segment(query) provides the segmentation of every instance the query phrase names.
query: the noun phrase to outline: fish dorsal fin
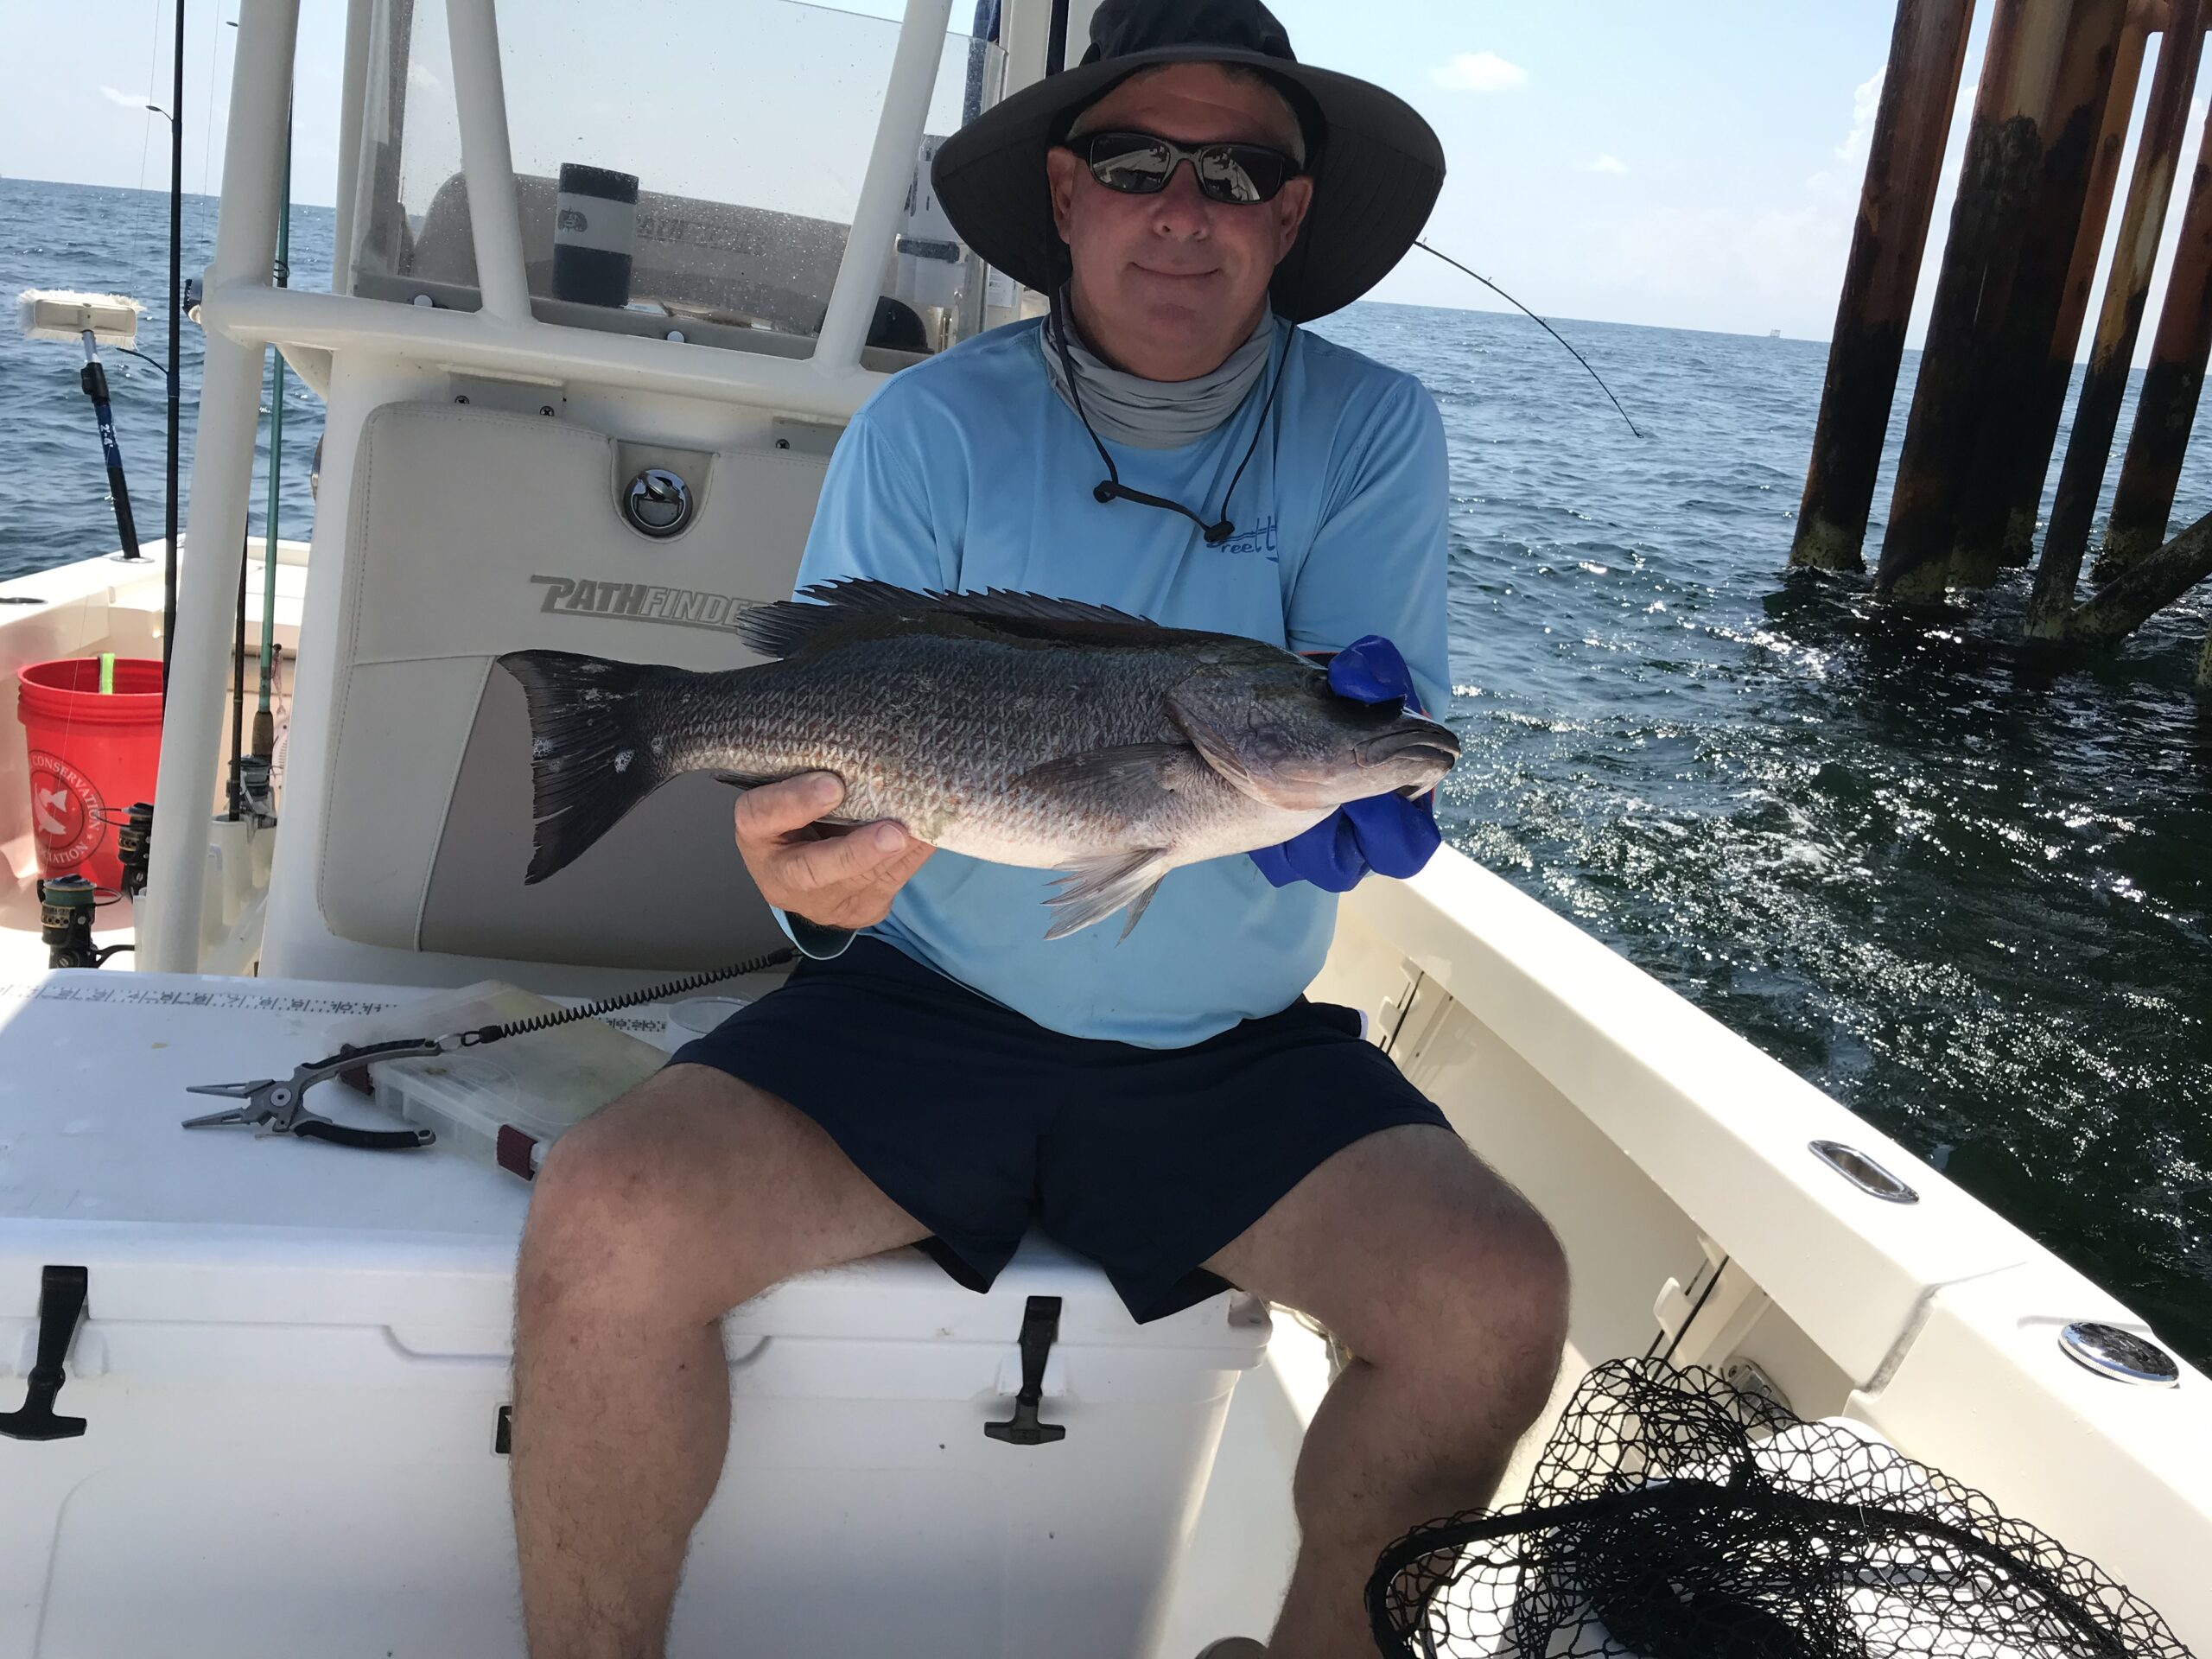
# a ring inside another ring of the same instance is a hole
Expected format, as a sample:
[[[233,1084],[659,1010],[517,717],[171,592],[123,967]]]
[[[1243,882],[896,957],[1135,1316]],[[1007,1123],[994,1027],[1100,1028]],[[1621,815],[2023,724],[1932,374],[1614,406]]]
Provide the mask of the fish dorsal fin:
[[[737,619],[736,628],[748,646],[771,657],[787,657],[801,652],[831,631],[868,622],[901,621],[923,624],[933,619],[957,619],[1020,637],[1087,637],[1103,643],[1149,641],[1173,634],[1148,620],[1103,605],[998,588],[975,594],[917,591],[874,579],[849,578],[808,586],[795,599],[757,607]]]

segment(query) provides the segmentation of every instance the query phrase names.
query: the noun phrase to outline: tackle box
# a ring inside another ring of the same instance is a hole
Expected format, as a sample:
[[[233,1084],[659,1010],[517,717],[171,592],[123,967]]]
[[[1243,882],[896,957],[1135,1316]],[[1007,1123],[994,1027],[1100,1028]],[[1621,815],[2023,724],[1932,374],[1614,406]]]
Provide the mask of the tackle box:
[[[529,1180],[556,1137],[657,1071],[666,1060],[662,1047],[600,1019],[585,1019],[431,1057],[377,1063],[365,1070],[371,1094],[387,1111],[433,1131],[453,1150]],[[437,1037],[558,1016],[564,1005],[510,984],[490,981],[410,1001],[333,1026],[329,1051],[400,1039]]]

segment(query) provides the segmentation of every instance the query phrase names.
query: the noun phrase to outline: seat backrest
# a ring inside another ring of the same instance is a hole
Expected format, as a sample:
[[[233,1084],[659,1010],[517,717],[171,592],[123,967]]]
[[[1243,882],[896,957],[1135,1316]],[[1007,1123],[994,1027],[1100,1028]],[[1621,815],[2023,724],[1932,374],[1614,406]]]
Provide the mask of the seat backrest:
[[[508,651],[543,647],[705,671],[758,661],[733,631],[735,614],[789,594],[827,465],[823,456],[769,446],[695,452],[627,442],[563,420],[441,403],[401,403],[378,409],[365,421],[355,465],[339,622],[315,893],[327,926],[340,938],[401,949],[539,962],[679,969],[724,963],[780,942],[771,915],[746,876],[731,842],[728,790],[696,773],[667,785],[568,868],[534,887],[523,884],[531,842],[531,735],[520,688],[493,659]],[[679,535],[657,540],[630,526],[618,504],[626,481],[644,466],[670,466],[690,486],[695,516]]]

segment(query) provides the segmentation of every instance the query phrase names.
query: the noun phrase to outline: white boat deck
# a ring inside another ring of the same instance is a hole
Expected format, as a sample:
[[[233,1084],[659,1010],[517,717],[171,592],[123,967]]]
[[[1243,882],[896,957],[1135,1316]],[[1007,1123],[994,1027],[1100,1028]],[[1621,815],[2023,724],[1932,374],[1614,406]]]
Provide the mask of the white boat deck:
[[[126,561],[117,552],[74,561],[0,582],[0,627],[5,627],[10,665],[50,658],[81,656],[105,650],[158,652],[164,599],[162,572],[167,544],[159,539],[142,543],[140,561]],[[276,615],[278,643],[287,652],[296,652],[309,543],[287,538],[278,541]],[[264,595],[263,542],[251,542],[247,555],[247,638],[250,654],[258,647]]]

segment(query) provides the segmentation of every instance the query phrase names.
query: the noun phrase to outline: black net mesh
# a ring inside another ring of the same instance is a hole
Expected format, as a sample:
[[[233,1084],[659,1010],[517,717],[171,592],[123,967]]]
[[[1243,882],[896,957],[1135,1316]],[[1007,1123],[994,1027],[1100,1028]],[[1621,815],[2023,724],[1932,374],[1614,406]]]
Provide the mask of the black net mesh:
[[[1413,1659],[2188,1659],[2188,1652],[2156,1612],[2100,1570],[2028,1524],[2003,1517],[1982,1494],[1842,1425],[1806,1423],[1764,1397],[1739,1391],[1710,1372],[1651,1360],[1619,1360],[1595,1369],[1578,1389],[1536,1466],[1524,1503],[1419,1527],[1383,1552],[1367,1597],[1381,1651]]]

